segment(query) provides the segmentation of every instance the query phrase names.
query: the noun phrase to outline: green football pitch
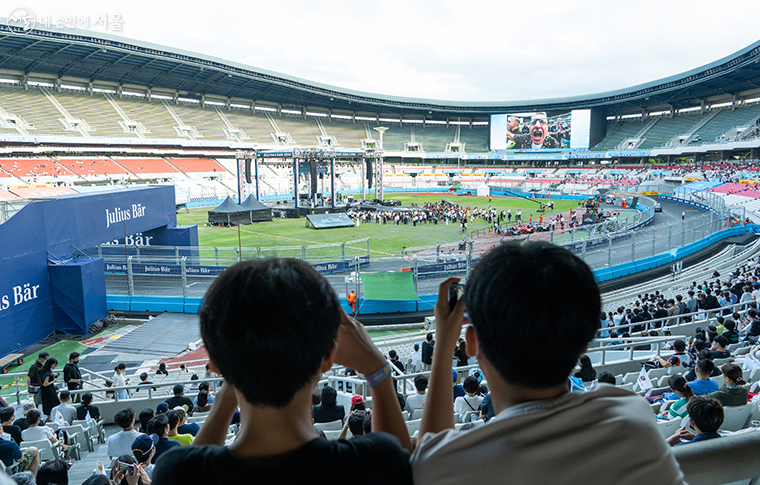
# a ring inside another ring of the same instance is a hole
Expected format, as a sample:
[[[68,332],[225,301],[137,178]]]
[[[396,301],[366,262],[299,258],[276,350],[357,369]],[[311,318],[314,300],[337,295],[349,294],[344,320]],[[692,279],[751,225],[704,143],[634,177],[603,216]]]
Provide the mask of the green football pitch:
[[[231,228],[206,226],[207,213],[212,207],[181,210],[177,216],[178,224],[187,225],[198,224],[199,244],[205,247],[237,247],[239,242],[245,248],[257,247],[264,248],[289,246],[296,247],[345,242],[368,237],[370,253],[374,255],[399,255],[404,248],[436,245],[461,240],[459,224],[444,224],[397,225],[363,224],[358,227],[324,229],[318,230],[306,226],[306,219],[284,219]],[[445,196],[463,206],[486,208],[490,205],[501,211],[511,207],[513,215],[518,210],[523,210],[523,220],[527,221],[530,215],[537,219],[539,205],[533,201],[517,198],[493,197],[490,204],[487,197],[467,197]],[[443,195],[402,195],[388,194],[385,199],[400,200],[402,205],[407,206],[414,203],[420,206],[427,202],[440,202]],[[554,212],[546,212],[544,216],[564,212],[579,206],[579,201],[555,200]],[[468,224],[468,232],[489,227],[485,221],[477,220]]]

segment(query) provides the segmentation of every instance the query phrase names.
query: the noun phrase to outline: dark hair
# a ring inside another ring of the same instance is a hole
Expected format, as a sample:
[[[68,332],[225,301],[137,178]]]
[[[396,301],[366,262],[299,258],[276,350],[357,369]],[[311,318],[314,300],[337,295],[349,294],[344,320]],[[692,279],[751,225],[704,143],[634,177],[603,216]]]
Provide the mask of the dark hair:
[[[166,413],[156,415],[148,421],[147,426],[147,434],[157,434],[160,438],[165,437],[166,433],[166,426],[169,422]]]
[[[191,379],[190,377],[191,382],[193,380],[199,380],[199,376],[196,374],[192,374]]]
[[[110,485],[110,480],[104,475],[92,475],[86,479],[81,485]]]
[[[59,393],[59,399],[65,401],[66,401],[71,397],[71,393],[66,388]]]
[[[433,340],[433,333],[431,332],[426,334],[426,341],[429,342]]]
[[[203,407],[207,405],[208,403],[208,397],[209,393],[207,390],[203,390],[198,393],[197,400],[197,404],[199,407]]]
[[[170,410],[165,413],[168,420],[169,428],[173,429],[177,427],[179,422],[179,416],[176,410]]]
[[[39,485],[68,485],[68,463],[63,460],[58,459],[45,462],[40,465],[36,477],[36,483]]]
[[[350,410],[351,411],[361,411],[366,410],[366,405],[363,401],[357,404],[352,404]]]
[[[696,339],[693,345],[694,349],[698,352],[700,352],[705,349],[706,345],[706,344],[705,340],[701,339]]]
[[[49,357],[49,353],[43,351],[38,354],[38,359],[41,358],[45,358]]]
[[[82,404],[86,406],[90,404],[93,400],[93,396],[90,392],[86,392],[82,394]]]
[[[122,371],[126,370],[126,364],[122,363],[120,363],[115,367],[115,371],[117,369]]]
[[[673,348],[678,352],[680,353],[684,351],[686,347],[686,343],[681,339],[676,339],[673,344]]]
[[[146,372],[142,372],[139,377],[140,377],[140,380],[143,381],[147,379],[148,378],[148,374]]]
[[[177,385],[173,386],[173,393],[176,397],[177,396],[181,395],[184,391],[184,386],[181,384],[175,384]]]
[[[736,324],[734,320],[730,319],[726,319],[723,324],[725,329],[729,330],[733,330],[736,328]]]
[[[364,418],[362,425],[364,435],[367,435],[371,433],[371,424],[372,416],[371,414],[367,414]]]
[[[80,355],[81,354],[77,352],[73,352],[69,354],[69,360],[73,360],[79,357]]]
[[[155,413],[152,408],[145,408],[140,412],[139,416],[139,420],[142,433],[146,433],[150,419],[154,417]]]
[[[414,378],[414,385],[417,391],[423,391],[427,388],[429,381],[427,377],[423,375],[419,375]]]
[[[40,418],[41,414],[38,409],[35,408],[28,411],[28,412],[25,419],[28,424],[31,425],[35,424]]]
[[[349,429],[354,436],[362,436],[364,433],[363,423],[365,418],[367,415],[366,411],[358,411],[348,417],[348,425]]]
[[[721,370],[723,375],[739,386],[746,384],[743,378],[743,374],[742,369],[739,365],[732,363],[727,363],[722,366]]]
[[[724,417],[724,411],[722,405],[716,400],[712,398],[704,396],[697,396],[687,404],[687,411],[692,421],[693,425],[699,429],[702,433],[709,434],[715,433],[723,423]]]
[[[704,359],[700,357],[700,358],[696,365],[697,368],[703,375],[710,376],[713,371],[715,366],[712,360]]]
[[[53,366],[53,365],[57,365],[58,363],[57,359],[53,358],[48,358],[44,363],[41,368],[39,372],[40,376],[41,375],[47,372],[50,372]]]
[[[135,411],[131,408],[126,408],[117,412],[114,418],[114,423],[118,426],[123,429],[127,428],[132,425],[135,417]]]
[[[543,388],[563,384],[576,364],[579,357],[600,327],[599,316],[601,309],[599,290],[590,268],[581,259],[564,249],[542,241],[522,244],[506,243],[494,249],[482,258],[470,275],[466,289],[469,315],[484,354],[502,378],[509,383],[532,388]],[[554,294],[554,305],[535,305],[535,294]],[[539,341],[544,342],[544,351],[536,353],[534,344]],[[572,292],[555,292],[557,287],[573,288]],[[573,311],[555,312],[559,308],[573,308]]]
[[[479,384],[477,380],[474,376],[469,376],[464,380],[463,387],[466,393],[472,394],[477,392],[479,388]]]
[[[668,383],[669,387],[675,391],[683,393],[688,400],[692,399],[694,396],[693,392],[687,384],[686,379],[681,375],[676,375],[669,378]]]
[[[7,421],[13,418],[15,414],[13,408],[9,407],[2,407],[4,408],[0,408],[0,423]]]
[[[204,391],[202,390],[209,391],[210,387],[208,382],[201,382],[198,387],[199,391]]]
[[[597,381],[603,383],[608,383],[614,385],[616,385],[616,380],[615,376],[608,372],[604,371],[598,375]]]
[[[725,348],[728,344],[728,340],[725,336],[721,335],[719,335],[713,339],[713,342],[717,343],[719,346]]]
[[[585,354],[580,357],[580,371],[574,376],[580,378],[584,382],[590,382],[596,379],[596,371],[593,367],[590,357]]]
[[[335,346],[342,310],[335,291],[326,279],[307,263],[293,259],[266,258],[241,262],[227,269],[216,279],[207,292],[200,313],[201,333],[210,357],[227,380],[238,389],[249,403],[282,408],[291,402],[295,393],[309,383],[317,373],[324,359],[328,357]],[[250,368],[261,368],[277,360],[281,372],[273,373],[250,372]],[[283,295],[298,295],[286,305],[278,304]],[[252,365],[240,366],[241,356]],[[256,309],[255,318],[251,313],[252,308]]]

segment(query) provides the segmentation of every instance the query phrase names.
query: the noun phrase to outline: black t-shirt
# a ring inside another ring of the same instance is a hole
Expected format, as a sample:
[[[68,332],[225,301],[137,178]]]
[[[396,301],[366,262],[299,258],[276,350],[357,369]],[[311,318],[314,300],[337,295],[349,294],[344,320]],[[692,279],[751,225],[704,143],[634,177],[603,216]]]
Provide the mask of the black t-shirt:
[[[101,417],[97,406],[90,405],[90,406],[81,405],[76,408],[77,412],[77,419],[82,420],[86,419],[87,412],[89,411],[91,418],[97,420]]]
[[[727,351],[710,351],[714,359],[719,359],[730,358],[731,354]]]
[[[422,363],[428,365],[432,365],[432,358],[434,347],[426,341],[422,343],[421,358]]]
[[[188,398],[184,396],[175,396],[164,400],[168,405],[170,410],[178,406],[188,405],[188,410],[191,414],[194,406],[193,402]]]
[[[339,404],[337,404],[332,406],[316,405],[312,408],[312,412],[315,423],[326,423],[339,420],[343,421],[346,414],[344,406]]]
[[[80,389],[80,384],[74,383],[69,383],[68,381],[73,379],[77,380],[82,378],[81,373],[79,370],[77,365],[66,363],[63,369],[63,379],[67,386],[69,390],[73,390]]]
[[[24,416],[13,421],[12,425],[17,427],[22,431],[30,427]]]
[[[153,481],[160,485],[225,483],[318,484],[335,485],[340,483],[359,482],[363,485],[403,485],[412,483],[408,452],[401,448],[397,438],[385,433],[372,433],[369,435],[349,440],[330,440],[315,438],[300,448],[281,457],[269,465],[257,465],[234,456],[226,447],[214,446],[200,446],[178,447],[163,454],[153,473]]]
[[[18,426],[12,425],[3,426],[4,432],[9,434],[16,443],[20,445],[22,441],[21,430]]]

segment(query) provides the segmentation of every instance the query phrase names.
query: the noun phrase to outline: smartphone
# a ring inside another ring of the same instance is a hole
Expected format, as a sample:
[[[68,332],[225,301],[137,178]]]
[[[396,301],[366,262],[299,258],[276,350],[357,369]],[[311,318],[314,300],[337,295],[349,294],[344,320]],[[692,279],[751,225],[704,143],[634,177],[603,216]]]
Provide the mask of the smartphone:
[[[134,476],[135,472],[135,465],[133,464],[118,462],[119,468],[119,470],[129,476]]]
[[[450,286],[449,291],[449,299],[450,311],[452,311],[456,305],[458,300],[463,296],[464,292],[464,284],[455,283]]]

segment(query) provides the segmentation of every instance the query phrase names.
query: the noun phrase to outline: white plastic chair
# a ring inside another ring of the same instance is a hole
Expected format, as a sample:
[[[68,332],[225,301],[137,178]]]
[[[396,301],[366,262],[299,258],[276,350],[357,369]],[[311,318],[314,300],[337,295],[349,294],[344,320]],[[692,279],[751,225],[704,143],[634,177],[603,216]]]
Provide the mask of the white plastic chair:
[[[414,434],[415,431],[419,430],[421,419],[417,419],[419,420],[407,421],[405,422],[408,432],[410,436]]]
[[[343,426],[343,421],[339,420],[323,423],[315,423],[314,426],[315,428],[320,429],[324,431],[341,430]]]
[[[724,420],[720,429],[724,431],[737,431],[744,428],[750,413],[752,405],[745,405],[741,406],[724,406]]]
[[[60,441],[53,445],[47,438],[42,440],[22,441],[19,448],[25,448],[34,447],[38,449],[40,460],[43,461],[61,459],[60,445],[61,445]]]
[[[422,416],[423,412],[423,408],[419,408],[412,410],[412,412],[408,414],[408,416],[407,421],[411,421],[413,420],[420,419]]]

